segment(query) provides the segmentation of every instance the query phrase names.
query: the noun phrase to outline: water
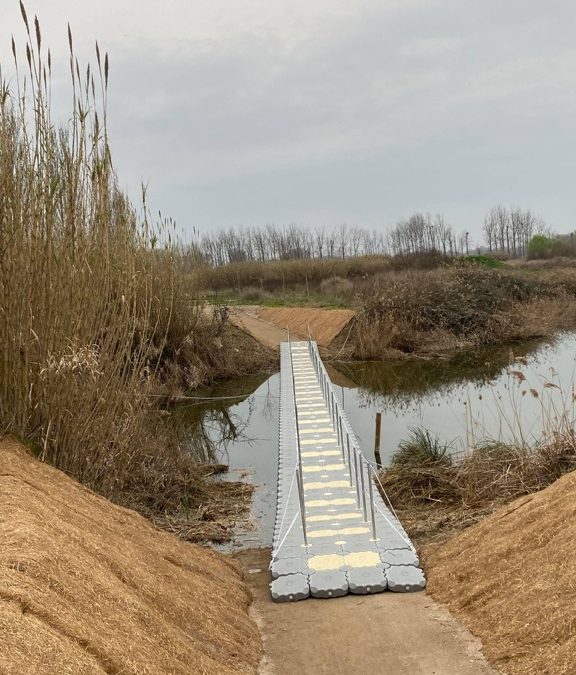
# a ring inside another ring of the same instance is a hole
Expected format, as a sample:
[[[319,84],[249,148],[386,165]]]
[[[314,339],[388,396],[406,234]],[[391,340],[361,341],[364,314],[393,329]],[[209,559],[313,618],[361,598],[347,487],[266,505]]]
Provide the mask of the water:
[[[576,366],[576,334],[569,334],[550,344],[526,344],[522,346],[486,349],[461,355],[451,360],[339,364],[333,378],[337,383],[336,389],[366,456],[374,461],[374,429],[376,412],[382,412],[381,458],[384,464],[388,464],[400,441],[408,436],[411,428],[422,426],[451,445],[451,451],[457,454],[488,440],[496,440],[534,443],[564,423],[574,424],[574,381]],[[241,378],[203,392],[201,396],[237,398],[218,401],[194,402],[180,409],[177,418],[187,426],[189,443],[201,443],[204,453],[230,466],[229,479],[250,478],[256,486],[252,509],[253,527],[239,532],[232,547],[270,546],[274,521],[277,465],[277,437],[279,373],[267,378]]]

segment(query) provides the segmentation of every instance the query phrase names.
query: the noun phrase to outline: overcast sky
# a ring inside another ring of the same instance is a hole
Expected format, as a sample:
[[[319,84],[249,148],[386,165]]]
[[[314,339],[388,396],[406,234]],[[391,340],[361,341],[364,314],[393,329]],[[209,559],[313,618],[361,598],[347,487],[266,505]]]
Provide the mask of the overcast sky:
[[[572,0],[196,0],[26,0],[29,15],[39,14],[44,38],[55,54],[57,106],[60,110],[66,99],[66,23],[70,21],[81,60],[92,58],[95,38],[111,58],[110,113],[113,153],[121,184],[136,198],[140,181],[148,181],[152,207],[174,217],[181,228],[276,224],[388,226],[415,211],[443,212],[454,227],[479,235],[484,213],[499,202],[535,209],[559,232],[576,227],[574,180],[576,173],[576,9]],[[17,1],[0,0],[0,59],[6,76],[11,70],[10,37],[24,45],[24,32]]]

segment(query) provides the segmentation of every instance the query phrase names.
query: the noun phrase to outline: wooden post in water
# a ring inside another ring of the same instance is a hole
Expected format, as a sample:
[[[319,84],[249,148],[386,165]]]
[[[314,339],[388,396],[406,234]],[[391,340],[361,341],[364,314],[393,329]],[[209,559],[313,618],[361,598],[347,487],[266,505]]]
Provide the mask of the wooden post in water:
[[[375,432],[375,443],[374,450],[375,460],[378,467],[381,468],[382,466],[380,451],[381,433],[381,413],[377,411],[376,415]]]

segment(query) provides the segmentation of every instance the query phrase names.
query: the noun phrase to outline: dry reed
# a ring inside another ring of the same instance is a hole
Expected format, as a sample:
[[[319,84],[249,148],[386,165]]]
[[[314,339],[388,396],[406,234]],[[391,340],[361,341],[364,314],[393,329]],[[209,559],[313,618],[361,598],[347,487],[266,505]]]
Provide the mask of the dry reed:
[[[0,81],[0,436],[8,431],[24,440],[41,457],[112,499],[124,499],[135,475],[152,474],[143,482],[151,488],[162,485],[162,472],[177,472],[179,465],[168,425],[160,423],[156,394],[193,387],[237,364],[225,315],[205,312],[183,272],[181,256],[170,220],[152,227],[145,217],[141,222],[127,196],[120,191],[112,164],[107,127],[106,104],[110,59],[96,47],[96,69],[80,70],[69,31],[69,53],[72,83],[72,110],[68,126],[60,127],[51,119],[50,98],[51,56],[43,50],[38,19],[32,26],[22,5],[22,13],[28,37],[23,66],[13,42],[16,76],[11,85]],[[186,464],[182,486],[191,487],[190,473],[194,468]],[[145,500],[133,499],[129,502],[147,512],[151,511]],[[144,190],[143,213],[147,213]]]
[[[540,491],[568,472],[576,468],[576,439],[572,430],[566,428],[560,433],[553,434],[546,441],[534,448],[514,444],[488,443],[475,449],[460,459],[452,459],[449,454],[432,455],[425,449],[401,462],[395,462],[380,474],[382,484],[414,538],[421,542],[445,538],[451,531],[467,527],[502,505],[520,496]]]

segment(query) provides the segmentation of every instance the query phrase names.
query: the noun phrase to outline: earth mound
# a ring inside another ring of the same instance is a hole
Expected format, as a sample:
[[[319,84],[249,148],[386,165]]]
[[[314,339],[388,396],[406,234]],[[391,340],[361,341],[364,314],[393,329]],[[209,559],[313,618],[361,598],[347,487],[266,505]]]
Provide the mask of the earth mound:
[[[573,549],[576,538],[576,471],[563,477],[542,491],[516,500],[443,544],[429,548],[425,558],[429,592],[434,598],[448,606],[472,632],[482,639],[485,654],[497,668],[506,673],[528,675],[576,673],[576,554]]]
[[[223,673],[256,672],[261,652],[259,632],[247,614],[251,598],[236,564],[216,552],[186,543],[158,530],[138,514],[111,504],[55,469],[34,459],[21,445],[10,439],[0,440],[0,657],[0,672],[6,675],[29,673],[68,675],[103,673]]]
[[[288,327],[294,339],[302,338],[306,339],[308,335],[308,326],[314,340],[321,346],[328,347],[335,338],[340,334],[353,318],[355,314],[352,310],[294,307],[292,308],[262,308],[259,312],[259,318],[283,329]]]

